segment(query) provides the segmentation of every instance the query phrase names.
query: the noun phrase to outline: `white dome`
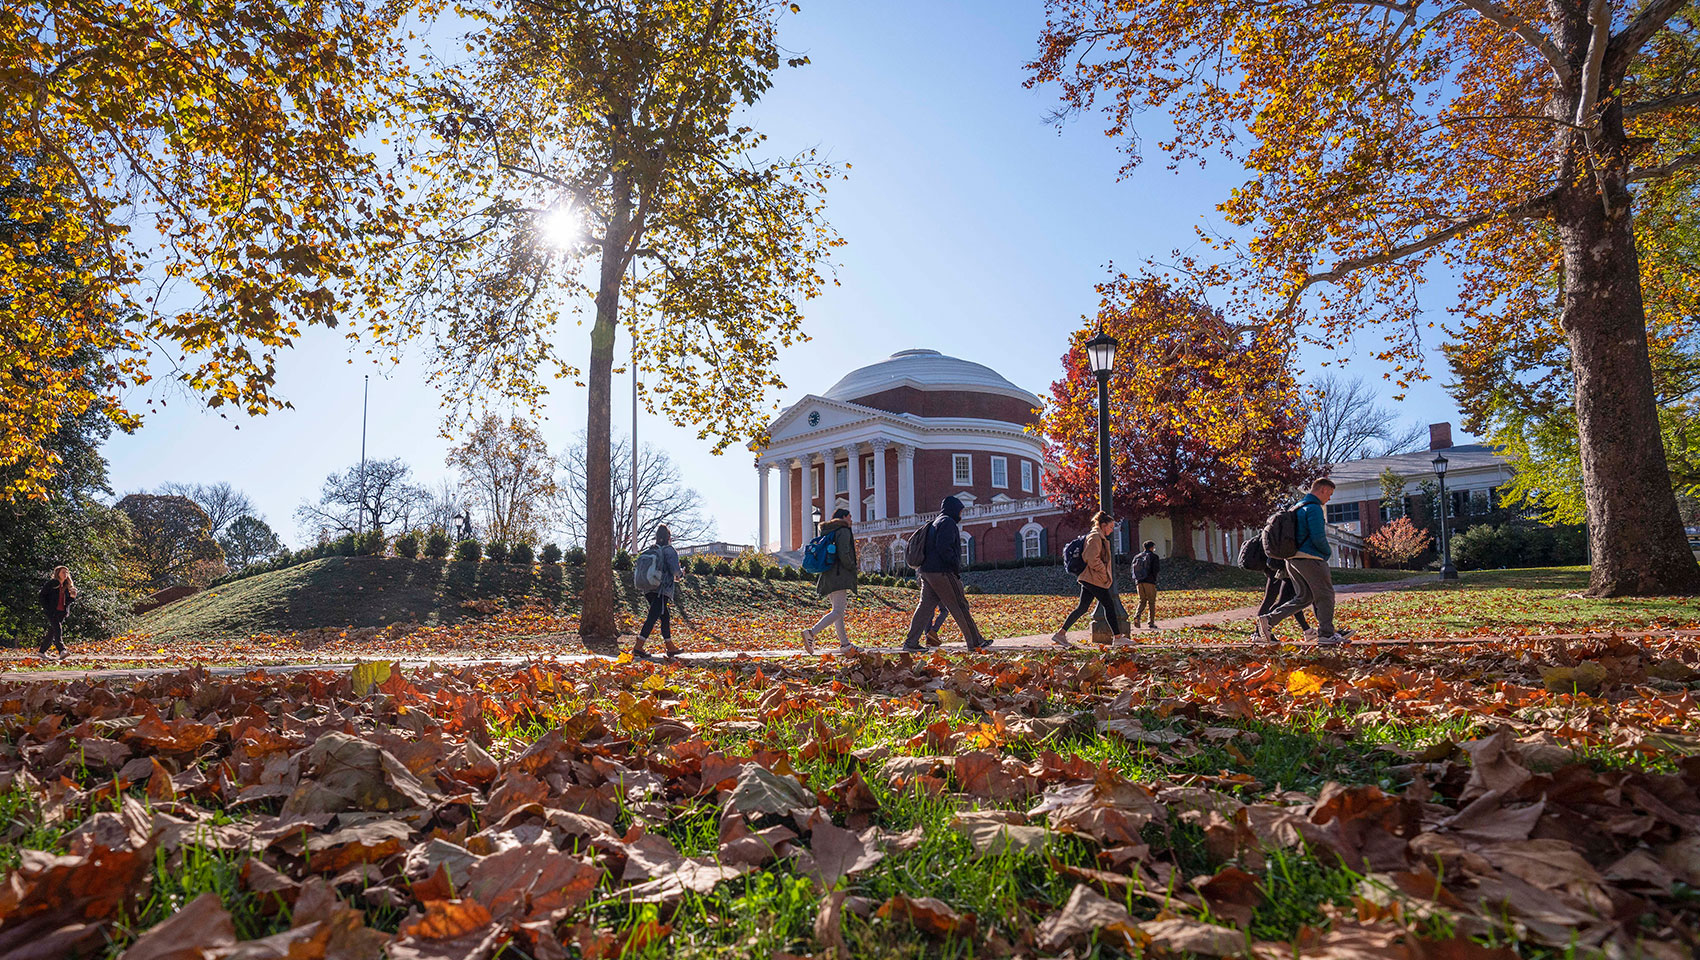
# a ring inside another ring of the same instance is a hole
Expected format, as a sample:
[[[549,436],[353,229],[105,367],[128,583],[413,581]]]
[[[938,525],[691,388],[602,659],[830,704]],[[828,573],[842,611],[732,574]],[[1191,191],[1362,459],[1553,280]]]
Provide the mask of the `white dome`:
[[[947,356],[931,349],[911,349],[897,352],[885,360],[851,371],[822,395],[826,398],[847,401],[903,386],[924,390],[949,390],[991,393],[1015,397],[1038,404],[1038,398],[1013,384],[995,371],[983,365]]]

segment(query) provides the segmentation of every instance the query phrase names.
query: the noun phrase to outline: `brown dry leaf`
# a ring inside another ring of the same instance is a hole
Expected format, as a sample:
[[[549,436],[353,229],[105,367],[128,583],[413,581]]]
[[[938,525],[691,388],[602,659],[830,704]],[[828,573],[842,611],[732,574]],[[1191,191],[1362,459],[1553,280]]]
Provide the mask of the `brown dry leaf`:
[[[797,838],[797,834],[785,825],[774,825],[756,833],[750,830],[742,817],[729,814],[721,819],[719,834],[719,859],[724,863],[759,866],[781,855],[780,848]]]
[[[830,823],[816,824],[810,834],[810,851],[798,855],[798,872],[812,878],[824,890],[831,890],[840,879],[869,868],[883,859],[884,853],[852,831],[834,826]]]
[[[177,795],[170,772],[160,762],[157,757],[150,757],[151,768],[151,774],[148,780],[146,792],[149,799],[156,803],[165,803],[175,800]]]
[[[1049,833],[1045,827],[1024,825],[1010,822],[1009,811],[967,811],[960,813],[952,820],[951,827],[966,837],[980,856],[997,856],[1011,849],[1032,855],[1042,855],[1045,851]]]
[[[1201,883],[1195,882],[1195,888],[1205,901],[1213,915],[1221,917],[1242,928],[1249,927],[1255,909],[1263,903],[1265,898],[1260,883],[1256,877],[1238,867],[1229,866]]]
[[[877,799],[862,777],[858,769],[852,769],[850,775],[845,779],[831,786],[827,792],[837,801],[840,808],[855,812],[873,812],[878,810],[880,806]]]
[[[904,920],[926,935],[941,939],[972,939],[978,924],[973,913],[959,914],[942,901],[932,898],[912,898],[899,894],[888,899],[877,911],[876,916],[883,919]]]
[[[358,824],[329,834],[315,834],[306,840],[307,869],[320,873],[336,873],[356,864],[378,862],[403,851],[411,838],[411,831],[403,824],[393,819]]]
[[[300,769],[300,781],[281,809],[285,814],[337,813],[349,810],[389,811],[428,806],[432,799],[418,778],[392,755],[368,741],[338,731],[324,735],[294,758]]]
[[[840,890],[831,892],[823,899],[814,924],[814,937],[821,947],[826,960],[849,960],[851,953],[843,935],[843,910],[847,891]]]
[[[1147,951],[1159,956],[1191,954],[1204,957],[1230,957],[1242,955],[1248,948],[1248,937],[1242,931],[1192,920],[1174,918],[1143,922],[1137,925],[1138,933],[1147,939]]]
[[[209,892],[198,896],[169,917],[144,933],[122,954],[121,960],[215,960],[224,948],[233,947],[237,941],[233,921],[221,904],[217,894]]]
[[[470,866],[464,895],[486,906],[496,920],[516,918],[522,921],[558,920],[587,901],[603,873],[586,859],[559,851],[546,842],[503,850],[483,858]]]
[[[1065,905],[1041,923],[1037,933],[1037,943],[1042,950],[1055,952],[1103,931],[1121,937],[1123,949],[1131,953],[1149,941],[1138,929],[1125,907],[1106,898],[1082,884],[1075,887]]]
[[[1514,752],[1515,742],[1508,728],[1502,727],[1488,737],[1463,743],[1460,747],[1471,756],[1472,763],[1470,779],[1460,799],[1467,802],[1490,792],[1497,792],[1508,798],[1533,776],[1516,758]]]
[[[736,784],[726,797],[723,808],[725,812],[747,816],[754,814],[786,816],[796,811],[811,809],[817,805],[817,798],[794,778],[774,773],[755,763],[747,763],[739,772]]]
[[[629,902],[646,903],[674,904],[688,892],[706,894],[722,881],[735,878],[749,872],[751,868],[743,865],[725,865],[706,863],[695,860],[686,860],[670,873],[649,882],[619,890],[618,895]]]
[[[144,879],[154,860],[151,846],[138,850],[114,850],[98,845],[85,854],[58,856],[35,850],[20,850],[20,863],[0,886],[0,957],[53,960],[78,954],[80,945],[103,934],[105,924],[144,889]]]
[[[493,922],[490,913],[481,905],[469,899],[427,902],[423,915],[416,915],[403,922],[398,931],[398,939],[389,946],[389,960],[489,960],[501,939],[501,928]]]

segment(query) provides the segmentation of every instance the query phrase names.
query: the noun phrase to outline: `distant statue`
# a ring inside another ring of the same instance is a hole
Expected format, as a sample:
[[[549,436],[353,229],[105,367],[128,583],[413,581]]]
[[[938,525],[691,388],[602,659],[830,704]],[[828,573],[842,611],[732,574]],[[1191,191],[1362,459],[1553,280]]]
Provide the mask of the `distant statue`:
[[[452,516],[451,518],[456,524],[456,540],[468,540],[472,535],[472,527],[469,516],[464,512]]]

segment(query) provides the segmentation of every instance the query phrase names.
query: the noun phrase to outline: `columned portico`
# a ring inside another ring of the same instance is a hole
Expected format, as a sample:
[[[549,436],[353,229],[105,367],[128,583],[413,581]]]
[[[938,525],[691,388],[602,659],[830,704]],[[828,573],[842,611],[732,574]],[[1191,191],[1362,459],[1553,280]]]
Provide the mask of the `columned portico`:
[[[915,514],[915,487],[914,462],[916,447],[905,444],[898,447],[898,467],[899,515],[907,517]]]
[[[822,465],[822,490],[820,519],[823,524],[830,517],[839,492],[836,487],[836,448],[829,447],[820,454]]]
[[[767,552],[771,547],[769,524],[769,482],[770,464],[758,461],[756,465],[759,479],[758,512],[758,552]]]
[[[793,540],[794,520],[794,501],[792,495],[793,475],[798,465],[795,459],[788,458],[780,461],[780,549],[787,552],[796,548]]]
[[[886,452],[888,444],[884,438],[872,440],[871,445],[874,467],[873,510],[872,519],[876,522],[887,518]]]

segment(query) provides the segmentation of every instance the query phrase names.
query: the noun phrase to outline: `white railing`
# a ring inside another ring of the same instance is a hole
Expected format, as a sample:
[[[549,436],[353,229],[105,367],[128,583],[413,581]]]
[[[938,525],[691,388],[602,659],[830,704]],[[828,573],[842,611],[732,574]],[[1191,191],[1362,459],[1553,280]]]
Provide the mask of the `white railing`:
[[[972,505],[965,508],[960,522],[965,524],[1005,518],[1052,512],[1056,507],[1043,496],[1020,500]],[[919,513],[908,516],[860,523],[855,526],[856,535],[865,537],[893,533],[906,534],[922,526],[935,515],[936,511],[923,514]]]

